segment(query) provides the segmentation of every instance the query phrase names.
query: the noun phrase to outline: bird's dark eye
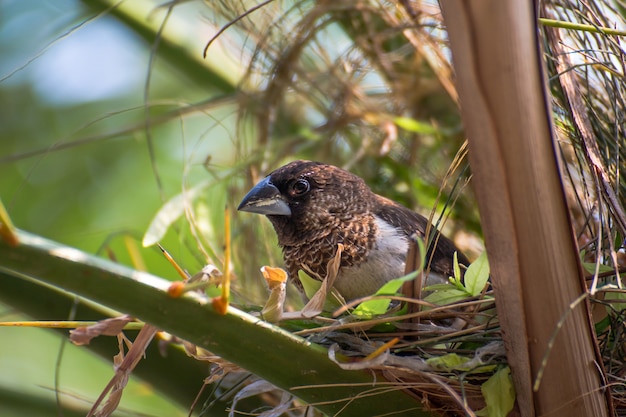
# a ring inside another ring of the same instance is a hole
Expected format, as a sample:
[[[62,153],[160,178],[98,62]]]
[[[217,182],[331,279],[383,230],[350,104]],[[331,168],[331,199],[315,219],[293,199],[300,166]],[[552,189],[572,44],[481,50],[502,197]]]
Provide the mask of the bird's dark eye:
[[[304,194],[310,190],[310,185],[308,181],[304,179],[300,179],[296,181],[291,185],[291,195],[294,196],[300,196]]]

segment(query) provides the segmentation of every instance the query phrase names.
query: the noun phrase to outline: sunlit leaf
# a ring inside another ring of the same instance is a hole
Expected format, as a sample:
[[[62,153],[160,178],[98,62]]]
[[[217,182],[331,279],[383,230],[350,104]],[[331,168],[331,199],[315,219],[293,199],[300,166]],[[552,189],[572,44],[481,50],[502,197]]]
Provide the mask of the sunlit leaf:
[[[465,286],[470,294],[473,296],[479,295],[483,290],[489,278],[490,270],[486,252],[483,252],[468,268],[464,277]]]
[[[364,318],[384,314],[389,307],[390,299],[375,299],[373,300],[369,300],[362,303],[354,310],[353,314]],[[375,295],[392,295],[398,293],[404,282],[410,281],[416,278],[419,272],[420,271],[416,271],[407,275],[390,281],[385,284],[377,291]]]
[[[412,118],[406,117],[395,117],[393,120],[396,125],[401,128],[407,131],[415,133],[428,134],[435,134],[439,132],[432,124],[420,121]]]
[[[321,285],[321,282],[311,277],[303,271],[301,269],[298,273],[298,277],[302,284],[306,295],[309,299],[318,291]]]
[[[167,232],[170,226],[184,214],[186,205],[191,201],[197,198],[200,193],[209,185],[208,181],[199,184],[190,189],[183,192],[175,196],[165,203],[153,218],[143,238],[142,243],[144,247],[149,247],[159,242]]]
[[[463,286],[460,267],[458,260],[458,254],[455,250],[453,257],[453,262],[454,276],[451,282],[457,286],[460,290]]]
[[[452,286],[447,286],[450,288],[443,289],[432,293],[425,297],[424,300],[433,304],[438,305],[447,305],[452,303],[461,301],[468,298],[469,294],[465,291]]]
[[[409,281],[414,280],[423,269],[424,263],[424,255],[426,252],[424,242],[420,239],[416,239],[415,242],[417,246],[417,252],[421,257],[415,271],[412,272],[402,277],[397,278],[387,282],[375,293],[376,296],[387,295],[393,295],[399,293],[403,284]],[[353,313],[357,316],[364,318],[369,318],[378,315],[386,313],[389,307],[391,300],[389,299],[382,298],[380,299],[370,300],[362,303],[357,307]]]
[[[466,357],[459,355],[455,353],[451,353],[441,356],[433,357],[426,360],[427,363],[434,368],[437,369],[450,371],[451,370],[462,370],[461,365],[467,363],[470,359]]]
[[[487,406],[475,414],[479,416],[494,417],[506,417],[513,408],[516,396],[511,377],[509,367],[504,367],[498,371],[492,376],[481,386],[481,390]]]

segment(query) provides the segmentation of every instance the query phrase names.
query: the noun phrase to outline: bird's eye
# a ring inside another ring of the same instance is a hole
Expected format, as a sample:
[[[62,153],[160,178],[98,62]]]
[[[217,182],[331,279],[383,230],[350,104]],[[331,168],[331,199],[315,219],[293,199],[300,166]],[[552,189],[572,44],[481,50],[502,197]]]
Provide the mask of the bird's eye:
[[[304,179],[300,179],[296,181],[291,185],[291,192],[292,196],[299,196],[304,194],[310,190],[310,185],[308,181]]]

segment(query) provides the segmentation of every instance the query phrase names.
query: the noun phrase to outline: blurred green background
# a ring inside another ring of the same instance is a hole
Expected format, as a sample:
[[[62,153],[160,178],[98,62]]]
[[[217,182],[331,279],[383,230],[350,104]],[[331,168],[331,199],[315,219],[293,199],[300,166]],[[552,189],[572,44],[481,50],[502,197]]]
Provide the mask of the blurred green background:
[[[181,192],[183,183],[194,184],[211,178],[202,163],[209,154],[215,166],[232,166],[233,109],[222,108],[209,114],[198,112],[183,119],[169,113],[220,92],[207,84],[200,85],[160,57],[150,60],[151,45],[110,14],[94,19],[101,11],[78,1],[0,1],[0,195],[17,227],[86,251],[114,257],[121,262],[130,263],[122,234],[141,237],[152,218],[167,199]],[[83,347],[73,347],[51,331],[20,328],[0,328],[0,381],[3,399],[0,403],[0,416],[47,415],[34,405],[39,398],[43,404],[54,399],[54,379],[56,374],[66,410],[89,407],[112,376],[112,365],[93,356]],[[175,416],[187,413],[162,399],[145,383],[134,383],[126,390],[119,415]],[[188,48],[200,58],[206,37],[205,23],[195,4],[177,11],[179,21],[189,19],[185,25],[177,24],[182,34],[196,41]],[[163,242],[176,258],[192,272],[200,268],[202,256],[193,257],[176,236]],[[145,250],[143,254],[149,270],[160,276],[178,278],[157,251]],[[212,207],[220,208],[214,216],[222,219],[225,202],[224,185],[208,189]],[[146,113],[151,117],[163,116],[164,120],[151,128],[153,151],[148,150],[145,129]],[[8,306],[0,307],[3,320],[25,319]],[[138,1],[135,5],[149,12],[153,5]],[[66,345],[57,372],[55,368],[62,344]],[[39,319],[63,319],[67,317],[35,317]],[[151,164],[158,170],[159,185]],[[151,84],[144,90],[149,75]]]

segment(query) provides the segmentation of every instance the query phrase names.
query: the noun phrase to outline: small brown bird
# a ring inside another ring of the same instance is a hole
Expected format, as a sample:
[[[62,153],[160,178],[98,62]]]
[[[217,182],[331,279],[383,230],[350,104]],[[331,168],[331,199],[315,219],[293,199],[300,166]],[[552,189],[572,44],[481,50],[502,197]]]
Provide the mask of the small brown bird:
[[[273,225],[283,251],[285,266],[292,282],[302,291],[302,286],[298,277],[298,271],[302,270],[315,279],[322,280],[327,276],[327,264],[335,255],[339,243],[344,244],[339,271],[334,286],[347,301],[373,294],[389,280],[403,276],[410,237],[415,234],[423,239],[428,223],[426,218],[395,202],[372,192],[361,178],[349,172],[334,166],[316,162],[298,160],[276,169],[249,191],[240,204],[238,210],[266,215]],[[437,246],[429,248],[427,259],[432,255],[430,266],[429,284],[433,275],[444,279],[453,274],[453,255],[456,250],[460,264],[469,265],[468,261],[450,240],[435,231],[437,238],[432,240]]]

